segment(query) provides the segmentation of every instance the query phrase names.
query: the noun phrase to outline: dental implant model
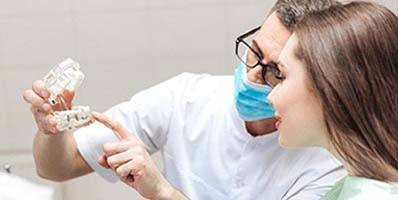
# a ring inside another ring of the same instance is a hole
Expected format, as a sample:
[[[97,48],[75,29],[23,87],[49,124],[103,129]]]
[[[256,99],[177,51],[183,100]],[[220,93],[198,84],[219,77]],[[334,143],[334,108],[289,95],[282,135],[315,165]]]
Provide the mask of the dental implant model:
[[[90,109],[88,106],[73,106],[71,110],[59,111],[54,112],[54,117],[56,118],[57,122],[57,126],[58,130],[63,131],[67,130],[69,131],[73,131],[78,128],[85,126],[91,123],[92,121]]]
[[[76,62],[69,58],[57,65],[44,77],[45,86],[50,93],[50,96],[48,100],[51,105],[61,104],[64,110],[60,111],[55,111],[53,114],[57,121],[57,126],[58,130],[63,131],[67,130],[72,131],[80,127],[90,124],[92,121],[90,109],[88,106],[74,106],[71,108],[69,108],[64,99],[63,94],[66,90],[71,91],[75,91],[80,86],[84,79],[84,74],[80,70],[80,65]]]

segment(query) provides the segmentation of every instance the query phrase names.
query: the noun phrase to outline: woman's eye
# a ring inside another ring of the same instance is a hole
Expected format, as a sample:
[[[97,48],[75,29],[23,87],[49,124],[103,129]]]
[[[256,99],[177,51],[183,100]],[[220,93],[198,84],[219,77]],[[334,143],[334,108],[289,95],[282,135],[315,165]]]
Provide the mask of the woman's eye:
[[[276,63],[273,67],[272,65],[272,72],[276,79],[280,80],[284,80],[285,78],[285,77],[277,65]]]
[[[276,71],[274,74],[276,78],[280,80],[284,80],[285,78],[285,77],[282,72],[278,69],[274,71]]]

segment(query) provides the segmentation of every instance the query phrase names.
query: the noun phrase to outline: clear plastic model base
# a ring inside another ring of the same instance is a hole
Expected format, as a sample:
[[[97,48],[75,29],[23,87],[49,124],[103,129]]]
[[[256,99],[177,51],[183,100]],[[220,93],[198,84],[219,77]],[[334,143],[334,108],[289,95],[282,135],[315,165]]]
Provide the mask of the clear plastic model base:
[[[62,111],[58,111],[54,112],[54,117],[56,118],[57,122],[57,129],[61,131],[65,131],[65,130],[69,131],[73,131],[78,128],[85,126],[91,123],[92,123],[92,121],[90,109],[88,106],[75,106],[70,110]]]
[[[69,58],[57,65],[45,76],[44,80],[45,86],[50,93],[49,102],[52,105],[61,104],[64,110],[60,111],[57,111],[53,113],[57,121],[57,129],[61,131],[71,131],[89,124],[93,121],[92,120],[90,109],[88,106],[74,106],[70,109],[66,104],[63,95],[64,91],[75,91],[81,84],[84,79],[84,74],[80,70],[80,65],[76,62]]]

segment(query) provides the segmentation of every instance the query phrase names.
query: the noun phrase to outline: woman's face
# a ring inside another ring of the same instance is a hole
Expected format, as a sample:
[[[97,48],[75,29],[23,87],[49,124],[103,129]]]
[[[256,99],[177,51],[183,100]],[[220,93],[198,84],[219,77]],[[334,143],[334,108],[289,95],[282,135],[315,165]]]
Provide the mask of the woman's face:
[[[283,80],[273,90],[269,96],[269,100],[275,108],[277,121],[276,126],[279,132],[279,142],[281,146],[288,147],[319,146],[328,148],[327,130],[324,121],[321,104],[317,97],[309,91],[309,83],[305,67],[301,61],[297,59],[294,53],[297,42],[297,38],[295,34],[293,34],[282,51],[279,58],[279,67]]]

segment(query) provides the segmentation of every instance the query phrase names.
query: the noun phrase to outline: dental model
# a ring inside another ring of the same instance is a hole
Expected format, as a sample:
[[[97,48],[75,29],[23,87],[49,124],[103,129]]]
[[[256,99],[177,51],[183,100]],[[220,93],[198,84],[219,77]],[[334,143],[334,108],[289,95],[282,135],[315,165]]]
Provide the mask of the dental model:
[[[66,103],[64,102],[59,102],[57,97],[62,97],[62,95],[65,90],[74,91],[79,87],[84,79],[84,74],[80,70],[80,65],[76,62],[69,58],[57,65],[46,75],[44,79],[45,85],[50,93],[49,102],[53,105],[60,103]],[[60,99],[61,101],[64,99]]]
[[[76,129],[87,125],[91,123],[92,121],[90,109],[88,106],[75,106],[70,110],[62,111],[58,111],[54,112],[54,116],[58,122],[57,125],[58,130],[63,131],[65,130],[72,131]]]
[[[87,106],[74,106],[70,109],[66,104],[63,95],[64,91],[75,91],[81,84],[84,78],[84,74],[80,70],[80,65],[76,62],[69,58],[64,61],[53,68],[44,78],[45,86],[50,93],[49,101],[51,105],[61,104],[65,110],[61,111],[57,111],[53,113],[57,121],[57,126],[58,130],[63,131],[67,130],[71,131],[89,124],[93,121],[91,117],[90,108]]]

